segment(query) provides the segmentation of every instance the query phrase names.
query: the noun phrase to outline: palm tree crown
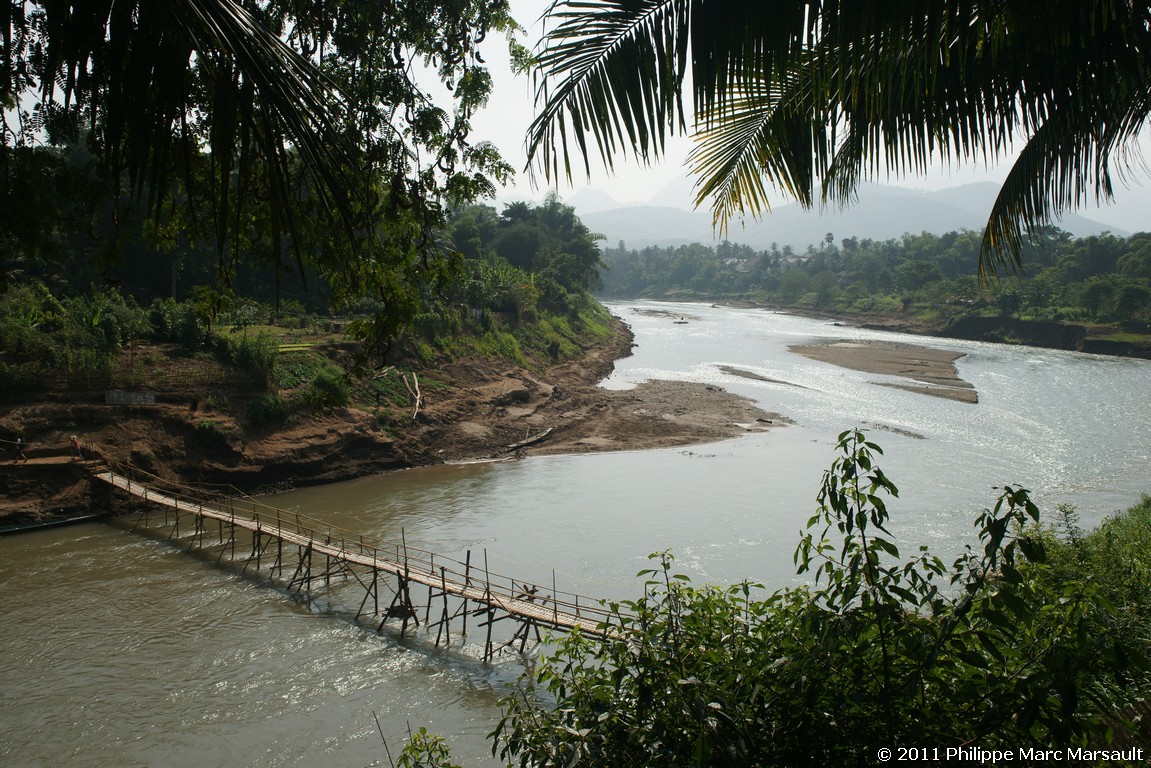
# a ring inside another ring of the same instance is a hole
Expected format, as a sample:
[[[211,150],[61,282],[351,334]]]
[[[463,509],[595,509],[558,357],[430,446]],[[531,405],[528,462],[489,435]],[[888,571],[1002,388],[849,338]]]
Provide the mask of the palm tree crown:
[[[1094,196],[1109,200],[1113,191],[1113,164],[1121,173],[1132,168],[1134,144],[1151,111],[1151,6],[1125,0],[934,0],[562,0],[557,0],[548,13],[554,24],[540,45],[536,78],[538,115],[528,136],[529,157],[549,178],[572,173],[572,155],[580,153],[586,172],[592,143],[610,169],[615,154],[629,149],[645,161],[660,154],[670,133],[691,133],[698,142],[688,161],[697,177],[697,205],[710,198],[715,220],[722,228],[732,216],[765,210],[769,184],[809,207],[817,201],[850,202],[861,180],[886,171],[922,173],[936,156],[950,162],[987,161],[1007,155],[1017,142],[1023,144],[994,205],[984,234],[981,275],[1018,267],[1023,233]],[[681,95],[690,81],[692,105],[685,109]]]

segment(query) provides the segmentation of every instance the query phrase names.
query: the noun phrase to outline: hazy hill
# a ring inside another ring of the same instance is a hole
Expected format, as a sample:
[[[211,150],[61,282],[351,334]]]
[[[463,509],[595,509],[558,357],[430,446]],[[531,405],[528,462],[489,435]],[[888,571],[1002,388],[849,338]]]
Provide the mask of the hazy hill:
[[[781,247],[789,245],[799,253],[831,233],[837,242],[847,237],[884,240],[926,231],[938,234],[960,229],[982,230],[999,188],[996,183],[982,182],[932,192],[877,185],[861,185],[858,202],[844,209],[805,210],[794,204],[775,207],[759,221],[732,222],[726,240],[766,249],[774,243]],[[599,190],[584,190],[567,200],[591,231],[602,234],[610,247],[623,240],[629,248],[676,245],[697,242],[710,245],[723,239],[715,236],[709,210],[694,211],[671,205],[612,204],[611,197]],[[1130,233],[1076,214],[1069,214],[1055,224],[1078,238],[1109,231],[1124,237]],[[651,202],[688,199],[679,188],[673,193],[658,192]]]

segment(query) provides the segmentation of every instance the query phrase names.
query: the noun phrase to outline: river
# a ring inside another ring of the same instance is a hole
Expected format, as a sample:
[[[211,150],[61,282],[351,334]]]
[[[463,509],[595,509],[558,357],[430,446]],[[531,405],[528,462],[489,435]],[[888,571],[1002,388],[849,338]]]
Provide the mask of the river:
[[[791,554],[841,430],[863,425],[884,448],[881,464],[902,492],[890,505],[894,529],[906,551],[920,542],[947,556],[973,540],[971,522],[1005,483],[1026,485],[1047,514],[1061,504],[1075,505],[1086,528],[1151,491],[1151,400],[1145,393],[1151,362],[875,332],[760,310],[643,303],[611,306],[633,327],[639,347],[603,385],[623,389],[650,377],[705,381],[751,397],[796,421],[793,426],[715,444],[670,450],[540,458],[496,464],[434,467],[291,492],[268,501],[368,534],[398,537],[447,555],[485,552],[495,571],[585,594],[624,598],[637,593],[635,575],[652,551],[672,549],[682,570],[698,581],[758,580],[772,587],[794,582]],[[0,642],[0,764],[26,766],[202,766],[387,765],[376,719],[395,754],[409,724],[447,735],[459,761],[468,766],[492,764],[485,735],[498,717],[497,699],[519,672],[514,659],[489,667],[455,651],[436,651],[423,641],[376,635],[328,611],[328,606],[301,602],[153,539],[104,523],[0,539],[0,598],[7,618]],[[788,352],[788,344],[867,339],[895,340],[960,351],[959,374],[977,388],[980,402],[972,405],[876,385],[895,379],[830,366]],[[721,365],[756,373],[773,383],[722,373]],[[655,308],[681,314],[687,322],[637,310]]]

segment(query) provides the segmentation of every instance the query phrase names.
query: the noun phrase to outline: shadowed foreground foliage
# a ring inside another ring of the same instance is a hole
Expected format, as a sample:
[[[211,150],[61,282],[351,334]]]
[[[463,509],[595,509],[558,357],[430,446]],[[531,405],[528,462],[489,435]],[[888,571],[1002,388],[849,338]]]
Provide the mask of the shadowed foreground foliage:
[[[904,561],[889,533],[885,498],[898,490],[874,462],[881,449],[856,430],[840,435],[837,458],[823,479],[817,508],[794,554],[798,572],[814,575],[812,584],[768,594],[757,584],[697,587],[673,570],[669,554],[653,555],[659,566],[640,573],[648,579],[643,598],[614,606],[616,631],[605,642],[578,634],[563,638],[532,680],[504,701],[505,715],[493,733],[493,751],[521,766],[600,765],[731,766],[819,764],[874,765],[877,748],[907,746],[1009,748],[1090,746],[1102,749],[1127,735],[1131,727],[1120,715],[1146,693],[1146,621],[1133,621],[1107,597],[1116,590],[1066,563],[1068,545],[1037,527],[1039,512],[1023,488],[1005,487],[994,506],[975,520],[979,540],[949,566],[923,548]],[[1055,564],[1046,563],[1049,547],[1059,553]]]

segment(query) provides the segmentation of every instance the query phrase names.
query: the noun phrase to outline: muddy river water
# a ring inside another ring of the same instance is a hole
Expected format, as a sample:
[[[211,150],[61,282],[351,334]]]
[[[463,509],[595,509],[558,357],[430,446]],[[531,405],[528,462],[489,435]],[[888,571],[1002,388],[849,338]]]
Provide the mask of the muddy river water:
[[[792,417],[796,425],[727,442],[661,451],[539,458],[498,464],[434,467],[283,494],[268,501],[366,534],[399,537],[448,556],[483,551],[499,572],[595,596],[632,597],[648,553],[669,548],[692,580],[724,582],[750,577],[775,587],[792,582],[791,555],[840,431],[862,424],[886,451],[881,463],[902,493],[891,506],[895,532],[906,544],[927,544],[947,556],[971,541],[973,516],[996,499],[994,487],[1010,482],[1031,488],[1044,512],[1071,503],[1086,527],[1151,491],[1151,362],[872,332],[764,311],[673,304],[672,315],[636,311],[669,305],[619,304],[612,308],[633,326],[639,346],[604,385],[622,389],[649,377],[705,381],[754,398],[766,409]],[[109,524],[92,524],[0,539],[0,766],[206,766],[387,765],[376,718],[394,753],[408,729],[424,726],[449,738],[459,762],[467,766],[493,764],[485,736],[498,717],[497,699],[520,671],[514,658],[487,667],[465,653],[437,651],[424,640],[374,634],[315,603],[304,603],[159,541]],[[979,391],[979,404],[972,405],[877,385],[894,379],[830,366],[787,351],[790,343],[901,340],[963,352],[958,373]]]

